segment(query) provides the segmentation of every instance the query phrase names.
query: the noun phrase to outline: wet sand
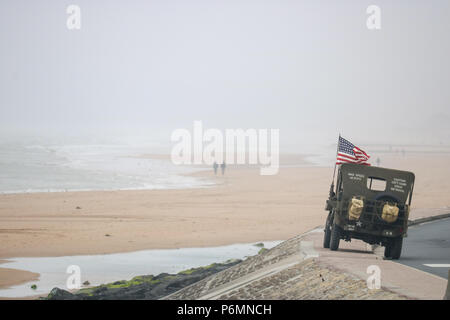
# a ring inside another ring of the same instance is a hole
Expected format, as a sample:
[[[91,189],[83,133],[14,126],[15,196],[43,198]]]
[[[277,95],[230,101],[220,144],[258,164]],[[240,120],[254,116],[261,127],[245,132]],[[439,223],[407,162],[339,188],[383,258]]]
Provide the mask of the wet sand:
[[[40,274],[27,271],[7,268],[0,268],[0,288],[7,288],[16,285],[28,282],[38,280]],[[0,264],[7,262],[6,260],[0,260]]]

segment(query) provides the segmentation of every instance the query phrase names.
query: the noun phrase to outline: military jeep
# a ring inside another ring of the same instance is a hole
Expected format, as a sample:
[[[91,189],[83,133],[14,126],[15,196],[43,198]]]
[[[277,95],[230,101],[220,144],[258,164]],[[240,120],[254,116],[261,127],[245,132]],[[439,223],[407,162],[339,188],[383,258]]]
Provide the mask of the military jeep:
[[[348,241],[352,239],[359,239],[371,245],[377,244],[385,247],[384,256],[390,259],[399,259],[401,254],[403,238],[407,236],[408,219],[415,177],[412,172],[396,170],[350,163],[340,165],[337,176],[336,189],[332,183],[325,210],[329,211],[325,226],[324,234],[323,247],[333,250],[338,250],[341,239]]]

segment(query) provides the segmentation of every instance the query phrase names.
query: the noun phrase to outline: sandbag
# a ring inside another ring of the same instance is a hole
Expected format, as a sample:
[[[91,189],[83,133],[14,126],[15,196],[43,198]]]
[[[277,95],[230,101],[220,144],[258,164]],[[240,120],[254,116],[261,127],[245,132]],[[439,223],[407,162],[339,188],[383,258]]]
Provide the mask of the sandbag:
[[[349,205],[349,211],[348,209],[349,215],[349,220],[358,220],[360,217],[363,210],[364,204],[364,203],[363,199],[358,199],[354,197],[353,197]]]
[[[382,219],[387,222],[389,223],[393,223],[394,222],[398,219],[399,209],[397,205],[395,204],[391,204],[387,203],[383,206],[382,213]]]

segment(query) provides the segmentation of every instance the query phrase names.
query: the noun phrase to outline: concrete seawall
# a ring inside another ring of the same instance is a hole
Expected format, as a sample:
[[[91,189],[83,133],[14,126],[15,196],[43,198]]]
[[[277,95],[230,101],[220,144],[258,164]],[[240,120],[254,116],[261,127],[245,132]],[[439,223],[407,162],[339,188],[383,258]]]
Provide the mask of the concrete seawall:
[[[162,299],[389,299],[407,299],[407,297],[391,291],[385,288],[375,289],[369,289],[365,281],[349,274],[344,273],[320,262],[314,256],[314,252],[304,240],[305,234],[290,239],[273,248],[258,255],[249,258],[235,266],[198,282]]]
[[[393,261],[384,260],[377,250],[377,246],[370,246],[356,239],[350,243],[344,242],[339,250],[334,252],[322,248],[323,226],[290,239],[267,251],[249,258],[233,267],[213,275],[163,298],[164,299],[381,299],[442,299],[443,294],[448,294],[447,281],[428,273],[402,265]],[[448,208],[417,212],[413,220],[409,221],[410,226],[449,217]],[[368,277],[367,268],[374,265],[378,266],[383,274],[380,289],[369,289],[366,281]]]

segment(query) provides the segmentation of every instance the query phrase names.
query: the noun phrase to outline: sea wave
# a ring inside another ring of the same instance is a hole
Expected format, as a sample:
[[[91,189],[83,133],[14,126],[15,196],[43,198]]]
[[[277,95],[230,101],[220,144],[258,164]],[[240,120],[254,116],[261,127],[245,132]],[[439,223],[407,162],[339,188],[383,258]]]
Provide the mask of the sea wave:
[[[151,153],[151,149],[145,146],[138,147],[134,146],[98,144],[58,145],[37,145],[4,145],[0,146],[2,157],[0,161],[0,193],[64,192],[69,191],[166,189],[193,188],[199,188],[213,185],[214,182],[198,177],[188,175],[201,169],[173,165],[169,160],[144,158],[138,155]]]

